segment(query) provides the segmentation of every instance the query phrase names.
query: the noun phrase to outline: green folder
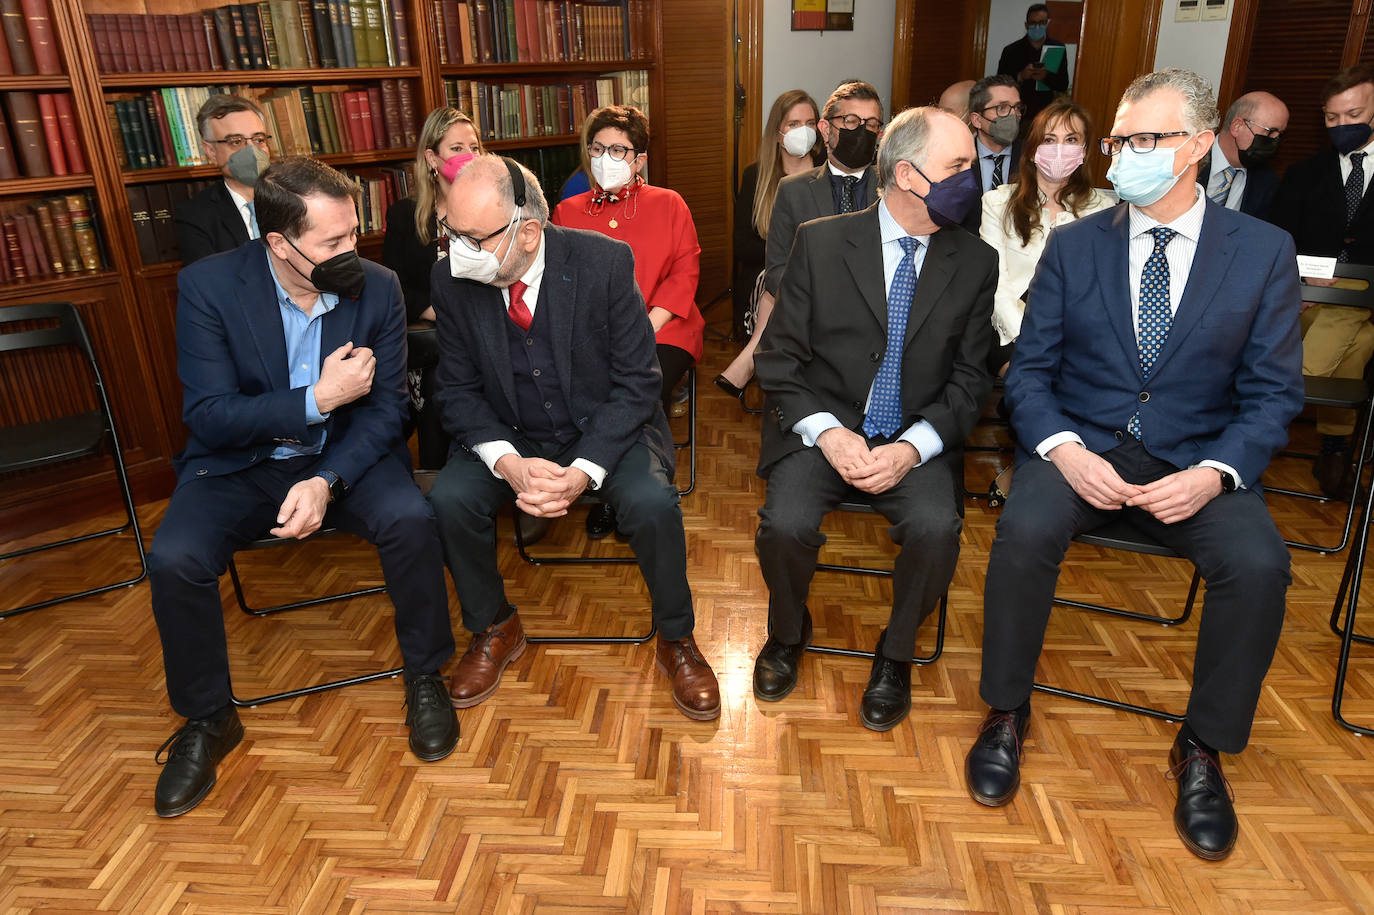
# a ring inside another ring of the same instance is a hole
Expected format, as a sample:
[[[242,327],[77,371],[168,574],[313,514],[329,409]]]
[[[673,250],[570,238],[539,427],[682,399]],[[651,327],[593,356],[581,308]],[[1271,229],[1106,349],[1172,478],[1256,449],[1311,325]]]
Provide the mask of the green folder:
[[[1046,44],[1042,49],[1041,63],[1049,72],[1058,73],[1064,67],[1066,51],[1064,46]],[[1037,81],[1036,86],[1037,91],[1051,91],[1051,87],[1041,81]]]

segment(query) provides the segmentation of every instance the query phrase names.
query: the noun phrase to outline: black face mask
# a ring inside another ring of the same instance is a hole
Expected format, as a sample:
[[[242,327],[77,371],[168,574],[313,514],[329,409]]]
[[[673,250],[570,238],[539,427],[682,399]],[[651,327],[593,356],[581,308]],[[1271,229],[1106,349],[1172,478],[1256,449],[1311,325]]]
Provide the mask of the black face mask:
[[[873,163],[877,145],[877,134],[861,125],[852,129],[836,128],[836,142],[833,152],[836,159],[846,168],[854,170],[866,168]]]
[[[1280,139],[1262,135],[1255,135],[1249,148],[1238,151],[1238,157],[1242,166],[1248,169],[1261,167],[1266,165],[1276,156],[1279,146]]]
[[[283,235],[294,250],[314,266],[308,277],[292,264],[293,268],[319,292],[336,294],[343,298],[356,299],[361,295],[366,281],[366,274],[356,250],[345,251],[322,262],[316,263],[310,260],[290,239]]]

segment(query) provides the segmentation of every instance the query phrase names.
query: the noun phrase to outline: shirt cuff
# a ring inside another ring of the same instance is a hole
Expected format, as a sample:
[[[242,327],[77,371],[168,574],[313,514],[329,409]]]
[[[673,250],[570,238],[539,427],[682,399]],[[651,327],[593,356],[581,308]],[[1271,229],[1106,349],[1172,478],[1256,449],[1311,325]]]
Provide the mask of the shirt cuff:
[[[1246,487],[1244,482],[1238,473],[1231,466],[1221,462],[1209,459],[1205,459],[1192,466],[1195,467],[1209,467],[1227,473],[1235,482],[1237,489],[1245,489]]]
[[[606,469],[584,458],[577,458],[572,461],[570,466],[581,470],[589,477],[591,490],[600,490],[607,473]]]
[[[313,425],[323,423],[328,418],[328,414],[322,414],[318,409],[314,391],[314,384],[306,388],[305,402],[306,410],[306,420],[308,425]]]
[[[501,440],[491,442],[481,443],[474,446],[474,450],[493,475],[500,478],[495,468],[497,461],[508,454],[519,454],[518,450],[508,441]]]
[[[1035,451],[1042,459],[1049,460],[1049,452],[1059,445],[1071,442],[1084,445],[1083,441],[1079,435],[1070,431],[1064,431],[1048,437],[1035,447]]]
[[[916,449],[921,461],[916,466],[921,466],[943,452],[943,442],[931,424],[925,420],[918,420],[900,436],[899,441],[904,441],[913,445]]]
[[[806,447],[813,447],[820,435],[832,428],[841,427],[843,425],[833,413],[827,412],[817,412],[803,418],[793,425],[792,431],[798,434]]]

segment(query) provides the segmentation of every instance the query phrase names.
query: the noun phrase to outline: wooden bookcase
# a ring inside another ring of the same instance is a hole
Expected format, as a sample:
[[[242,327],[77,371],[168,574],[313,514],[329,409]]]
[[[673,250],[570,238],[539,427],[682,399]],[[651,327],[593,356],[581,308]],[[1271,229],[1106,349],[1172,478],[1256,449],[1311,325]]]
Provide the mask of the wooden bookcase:
[[[83,189],[91,191],[110,269],[96,274],[11,285],[0,291],[0,307],[24,302],[66,300],[76,302],[90,328],[111,394],[136,498],[164,498],[173,486],[172,457],[184,445],[180,385],[176,375],[175,319],[177,263],[142,264],[125,185],[214,177],[216,169],[202,166],[134,170],[119,167],[119,138],[112,135],[104,104],[108,94],[178,86],[244,84],[256,86],[376,84],[385,79],[407,79],[417,88],[416,117],[421,123],[429,110],[445,103],[445,78],[514,82],[593,77],[622,70],[647,71],[650,113],[664,113],[661,12],[663,0],[650,0],[649,57],[631,60],[554,63],[441,64],[437,42],[443,38],[432,0],[402,0],[409,25],[411,64],[403,67],[155,72],[109,74],[100,72],[87,14],[181,14],[210,9],[223,4],[206,0],[49,0],[54,31],[66,72],[63,76],[0,76],[0,90],[71,90],[89,174],[0,182],[0,200]],[[114,501],[102,501],[109,475],[95,461],[56,473],[34,474],[0,486],[0,539],[114,506]],[[413,148],[320,156],[335,166],[399,165],[413,158]],[[0,407],[0,428],[32,418],[54,399],[37,393]],[[489,150],[504,151],[578,143],[577,134],[488,141]],[[668,179],[663,131],[654,133],[650,153],[660,183]],[[54,365],[36,366],[22,378],[0,378],[6,389],[24,390],[25,379],[52,374]],[[360,250],[364,257],[380,257],[381,232],[363,237]],[[556,203],[557,186],[545,190]]]

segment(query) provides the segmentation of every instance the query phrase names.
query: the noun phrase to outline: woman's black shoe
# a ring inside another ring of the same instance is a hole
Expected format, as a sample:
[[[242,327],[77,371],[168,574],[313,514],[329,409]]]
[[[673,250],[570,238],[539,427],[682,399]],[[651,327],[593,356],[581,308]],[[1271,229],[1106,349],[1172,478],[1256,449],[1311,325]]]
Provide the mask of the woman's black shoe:
[[[720,389],[730,396],[739,400],[742,402],[745,395],[745,388],[738,387],[728,380],[724,375],[718,374],[714,379],[714,384]]]

